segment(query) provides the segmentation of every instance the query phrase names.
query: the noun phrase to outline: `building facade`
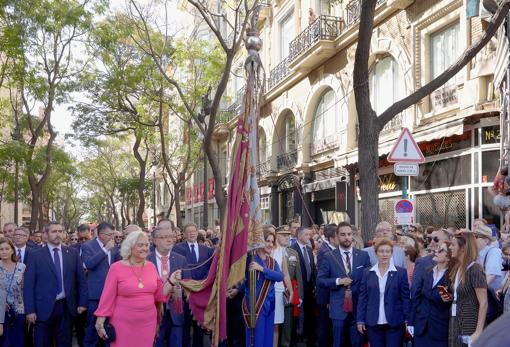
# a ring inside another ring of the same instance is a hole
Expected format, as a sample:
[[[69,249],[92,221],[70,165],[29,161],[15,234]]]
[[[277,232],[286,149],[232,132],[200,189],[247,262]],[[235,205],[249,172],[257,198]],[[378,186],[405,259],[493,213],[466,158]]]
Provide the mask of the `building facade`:
[[[355,0],[331,3],[327,1],[274,0],[264,5],[259,17],[258,27],[264,43],[261,55],[267,76],[267,86],[261,110],[259,129],[259,160],[258,173],[264,222],[280,225],[298,217],[305,224],[330,222],[337,211],[345,214],[357,225],[360,221],[360,204],[357,145],[359,132],[354,98],[352,76],[358,31],[361,0]],[[420,176],[408,179],[409,194],[416,199],[418,222],[429,225],[468,227],[474,218],[482,217],[500,225],[500,212],[493,204],[489,189],[500,164],[500,110],[499,91],[494,88],[494,68],[499,37],[495,37],[476,58],[444,86],[394,118],[381,132],[379,147],[380,219],[393,221],[393,204],[401,194],[401,180],[393,174],[393,166],[385,160],[402,127],[410,128],[427,160],[420,167]],[[395,102],[414,91],[443,72],[480,36],[487,23],[482,17],[466,18],[466,0],[378,0],[376,8],[370,60],[370,87],[372,107],[379,114]],[[224,123],[232,130],[243,91],[243,51],[239,58],[234,66],[230,86],[231,101],[228,110],[232,115]],[[229,159],[233,133],[219,140],[218,145]]]

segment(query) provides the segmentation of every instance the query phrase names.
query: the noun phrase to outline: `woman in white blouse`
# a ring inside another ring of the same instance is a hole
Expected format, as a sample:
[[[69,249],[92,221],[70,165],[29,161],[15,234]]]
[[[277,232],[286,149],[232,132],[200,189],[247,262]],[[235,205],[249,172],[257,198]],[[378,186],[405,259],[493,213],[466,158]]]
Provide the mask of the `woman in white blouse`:
[[[371,347],[402,347],[409,307],[409,287],[406,269],[394,265],[392,260],[393,250],[393,242],[386,238],[376,240],[374,248],[378,261],[373,267],[365,271],[360,287],[360,291],[357,308],[357,328],[361,334],[367,333],[369,342]]]

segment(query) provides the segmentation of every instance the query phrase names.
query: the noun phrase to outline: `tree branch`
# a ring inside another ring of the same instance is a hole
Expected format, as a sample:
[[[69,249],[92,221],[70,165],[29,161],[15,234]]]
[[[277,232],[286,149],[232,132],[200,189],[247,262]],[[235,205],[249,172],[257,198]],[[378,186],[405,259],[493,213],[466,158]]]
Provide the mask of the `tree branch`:
[[[510,0],[506,0],[500,4],[497,11],[493,16],[484,33],[472,46],[465,50],[459,59],[450,67],[437,77],[408,96],[395,103],[377,117],[377,121],[381,129],[394,117],[412,105],[417,103],[425,97],[443,85],[454,76],[475,57],[478,52],[488,43],[495,34],[509,12],[510,6]]]

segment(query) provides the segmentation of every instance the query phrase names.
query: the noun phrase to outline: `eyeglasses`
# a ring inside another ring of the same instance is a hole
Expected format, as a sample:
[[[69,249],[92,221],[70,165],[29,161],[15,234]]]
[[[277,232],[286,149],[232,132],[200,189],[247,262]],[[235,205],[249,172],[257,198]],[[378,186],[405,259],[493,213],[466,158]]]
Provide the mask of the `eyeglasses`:
[[[78,239],[76,238],[71,238],[71,241],[76,241],[77,243]]]
[[[437,243],[440,241],[438,237],[436,236],[434,237],[427,237],[427,240],[429,243],[433,241]]]

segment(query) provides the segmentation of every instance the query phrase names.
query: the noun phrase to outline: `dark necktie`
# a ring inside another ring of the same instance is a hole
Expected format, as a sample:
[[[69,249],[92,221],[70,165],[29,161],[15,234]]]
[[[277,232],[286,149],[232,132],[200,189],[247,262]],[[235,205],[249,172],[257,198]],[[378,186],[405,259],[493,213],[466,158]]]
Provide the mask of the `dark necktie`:
[[[344,253],[346,256],[346,262],[347,266],[346,271],[347,269],[347,275],[350,275],[352,271],[351,266],[350,257],[350,253],[349,251],[345,251]]]
[[[311,266],[308,252],[307,251],[306,246],[303,246],[302,248],[304,260],[305,260],[306,276],[306,280],[307,282],[310,281],[311,271]]]
[[[62,286],[62,276],[61,267],[59,249],[57,248],[55,248],[53,249],[54,253],[54,264],[57,275],[57,295],[61,293],[63,289]]]
[[[17,253],[17,257],[19,262],[22,262],[22,258],[21,249],[18,249]]]
[[[198,264],[198,258],[195,248],[195,244],[191,244],[190,246],[191,248],[191,252],[194,257],[194,258]]]

